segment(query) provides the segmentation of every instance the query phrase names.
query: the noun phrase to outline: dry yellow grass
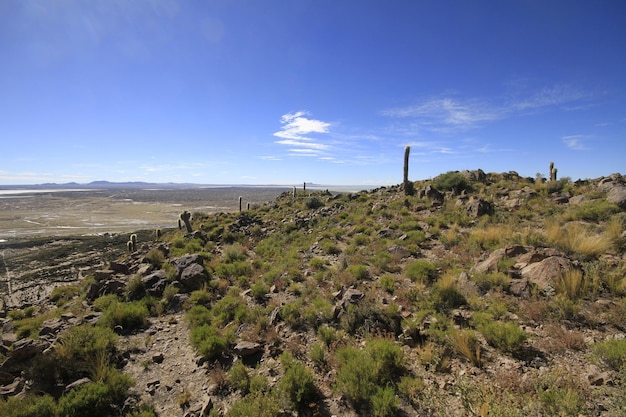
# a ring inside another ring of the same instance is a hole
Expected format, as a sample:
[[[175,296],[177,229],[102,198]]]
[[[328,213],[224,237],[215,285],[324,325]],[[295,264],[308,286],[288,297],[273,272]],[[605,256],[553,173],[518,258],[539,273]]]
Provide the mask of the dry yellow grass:
[[[575,269],[571,269],[562,274],[555,284],[555,289],[557,293],[562,294],[573,300],[578,299],[583,296],[586,288],[586,284],[583,273],[582,271]]]
[[[589,230],[583,225],[579,223],[568,223],[562,226],[555,222],[546,225],[546,236],[549,242],[560,249],[587,257],[595,257],[607,251],[612,246],[612,241],[606,234],[598,234]]]

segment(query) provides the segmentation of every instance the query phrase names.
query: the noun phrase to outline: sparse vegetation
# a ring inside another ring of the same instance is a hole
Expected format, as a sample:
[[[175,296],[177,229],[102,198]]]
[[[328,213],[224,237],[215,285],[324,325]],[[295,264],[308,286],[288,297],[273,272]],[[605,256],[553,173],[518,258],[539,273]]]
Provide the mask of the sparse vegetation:
[[[50,293],[48,305],[26,305],[6,312],[4,344],[27,345],[33,339],[54,347],[20,369],[38,395],[0,399],[0,414],[7,415],[90,415],[158,416],[149,406],[122,408],[134,381],[120,372],[121,364],[129,364],[147,374],[163,369],[171,351],[156,355],[152,345],[174,326],[188,327],[189,339],[168,340],[168,348],[188,343],[203,370],[192,377],[211,381],[212,416],[328,415],[332,412],[385,417],[400,414],[498,416],[604,415],[595,404],[624,408],[626,348],[623,340],[626,286],[624,258],[624,214],[618,205],[607,203],[604,191],[563,178],[541,183],[509,173],[448,172],[430,181],[410,182],[411,192],[406,194],[407,184],[359,193],[285,193],[270,204],[256,206],[242,213],[191,214],[183,230],[163,230],[156,243],[153,232],[136,231],[141,244],[129,255],[123,238],[116,271],[99,271],[82,283],[58,286]],[[167,396],[185,411],[196,409],[202,397],[182,381],[146,387],[144,382],[135,389]],[[184,254],[199,255],[203,279],[195,281],[182,273],[189,258]],[[479,198],[495,207],[485,216],[471,215],[466,204]],[[65,393],[54,391],[83,377],[90,380]],[[595,369],[583,378],[571,377],[582,369]],[[157,285],[145,278],[159,269]],[[582,195],[576,204],[567,202],[567,198]],[[191,360],[180,368],[195,366]],[[10,357],[13,346],[1,358]]]

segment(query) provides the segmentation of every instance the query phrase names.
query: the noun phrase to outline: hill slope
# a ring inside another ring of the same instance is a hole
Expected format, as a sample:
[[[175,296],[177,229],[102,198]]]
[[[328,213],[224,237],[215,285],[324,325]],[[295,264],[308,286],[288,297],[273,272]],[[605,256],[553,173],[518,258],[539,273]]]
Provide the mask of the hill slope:
[[[192,214],[191,229],[167,232],[157,241],[149,241],[147,232],[139,235],[138,249],[79,282],[58,287],[50,294],[50,304],[10,311],[3,327],[4,362],[0,367],[0,391],[7,399],[0,409],[9,414],[17,404],[69,416],[99,406],[102,415],[306,415],[325,416],[459,415],[493,416],[624,415],[626,411],[626,345],[624,320],[626,312],[624,177],[618,174],[590,181],[535,181],[512,173],[486,174],[480,171],[445,173],[431,181],[415,182],[413,195],[406,195],[402,186],[349,194],[285,193],[275,201],[240,213]],[[87,350],[84,340],[98,340]],[[104,406],[96,398],[107,398]]]

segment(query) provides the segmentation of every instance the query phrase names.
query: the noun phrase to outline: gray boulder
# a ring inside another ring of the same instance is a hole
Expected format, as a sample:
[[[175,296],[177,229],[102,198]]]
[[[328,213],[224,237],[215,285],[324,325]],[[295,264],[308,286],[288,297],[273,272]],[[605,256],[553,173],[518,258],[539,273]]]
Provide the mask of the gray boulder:
[[[608,202],[618,205],[622,210],[626,210],[626,186],[616,186],[611,188],[607,194],[606,198]]]

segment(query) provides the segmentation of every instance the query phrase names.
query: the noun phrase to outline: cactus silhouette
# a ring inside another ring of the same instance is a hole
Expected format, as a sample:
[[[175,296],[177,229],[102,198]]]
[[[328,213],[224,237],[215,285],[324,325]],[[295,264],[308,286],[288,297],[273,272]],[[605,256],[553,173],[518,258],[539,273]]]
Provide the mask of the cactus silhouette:
[[[410,146],[406,146],[405,149],[404,158],[403,181],[405,195],[414,195],[413,183],[409,181],[408,177],[409,163]]]
[[[184,222],[186,229],[188,233],[192,233],[193,231],[190,221],[191,217],[191,213],[186,210],[180,214],[179,219],[179,228],[180,226],[180,221]]]

